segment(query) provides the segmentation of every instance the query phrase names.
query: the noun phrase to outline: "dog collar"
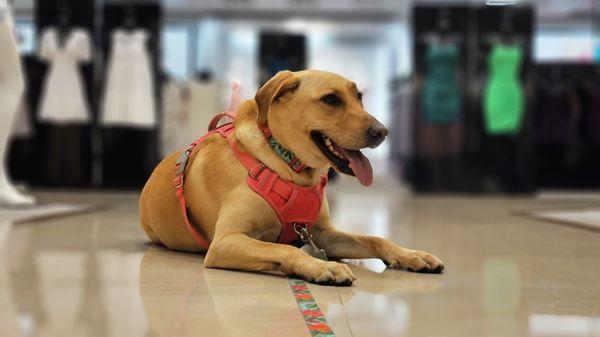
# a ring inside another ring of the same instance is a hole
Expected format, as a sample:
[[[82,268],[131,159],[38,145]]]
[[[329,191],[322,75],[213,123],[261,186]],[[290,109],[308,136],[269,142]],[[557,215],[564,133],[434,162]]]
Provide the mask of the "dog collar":
[[[272,134],[269,128],[265,126],[261,129],[266,138],[270,146],[279,157],[293,170],[297,173],[301,171],[306,165],[291,151],[287,149],[282,145],[278,142]]]

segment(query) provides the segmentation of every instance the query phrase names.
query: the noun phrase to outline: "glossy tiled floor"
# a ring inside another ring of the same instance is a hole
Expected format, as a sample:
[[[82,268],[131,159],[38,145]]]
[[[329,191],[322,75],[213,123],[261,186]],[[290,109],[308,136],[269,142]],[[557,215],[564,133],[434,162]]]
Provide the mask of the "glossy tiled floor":
[[[429,275],[387,270],[379,260],[349,261],[358,279],[352,288],[338,288],[310,285],[311,289],[337,336],[600,336],[600,233],[519,217],[512,212],[519,210],[597,205],[600,200],[503,198],[429,197],[411,198],[398,187],[377,187],[367,190],[354,186],[350,187],[332,187],[329,192],[336,224],[347,230],[389,237],[408,247],[431,251],[445,260],[447,269],[443,275]],[[42,194],[42,200],[107,204],[111,209],[93,213],[16,225],[0,223],[0,336],[112,336],[116,337],[169,336],[309,336],[285,279],[280,276],[202,269],[202,256],[170,252],[148,244],[137,223],[137,196],[133,194]]]

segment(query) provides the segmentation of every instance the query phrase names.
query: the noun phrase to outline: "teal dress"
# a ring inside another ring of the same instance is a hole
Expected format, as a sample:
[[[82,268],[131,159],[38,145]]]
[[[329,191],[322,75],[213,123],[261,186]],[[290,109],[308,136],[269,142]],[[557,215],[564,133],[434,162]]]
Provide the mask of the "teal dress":
[[[518,45],[508,46],[497,44],[493,46],[488,58],[489,68],[489,79],[485,90],[483,103],[485,127],[488,134],[493,135],[514,135],[520,130],[523,118],[524,110],[524,95],[522,86],[519,80],[519,73],[523,56],[523,52],[522,47]]]
[[[441,125],[446,125],[458,122],[461,118],[462,102],[462,97],[461,92],[457,83],[457,72],[459,65],[459,50],[456,44],[442,44],[432,43],[427,50],[425,56],[426,74],[422,94],[422,110],[423,118],[427,123]]]

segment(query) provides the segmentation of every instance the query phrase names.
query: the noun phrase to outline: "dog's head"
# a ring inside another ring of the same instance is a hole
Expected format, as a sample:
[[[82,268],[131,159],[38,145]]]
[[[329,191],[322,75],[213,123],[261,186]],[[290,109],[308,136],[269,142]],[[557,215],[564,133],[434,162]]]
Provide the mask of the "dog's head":
[[[389,130],[363,109],[362,93],[358,91],[356,84],[339,75],[323,71],[309,70],[299,72],[281,71],[260,88],[255,97],[258,108],[258,124],[268,126],[276,139],[285,147],[293,152],[310,167],[316,168],[332,166],[339,172],[355,176],[366,187],[372,183],[373,175],[369,160],[359,150],[368,147],[374,148],[383,142]]]

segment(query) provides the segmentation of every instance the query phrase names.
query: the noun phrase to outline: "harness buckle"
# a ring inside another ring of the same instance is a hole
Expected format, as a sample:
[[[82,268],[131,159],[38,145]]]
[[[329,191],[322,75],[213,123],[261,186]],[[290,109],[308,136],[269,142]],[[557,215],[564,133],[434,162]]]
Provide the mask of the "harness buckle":
[[[178,189],[183,188],[184,180],[184,179],[183,175],[180,175],[176,177],[174,181],[174,185],[175,189]]]
[[[305,223],[294,222],[292,225],[294,231],[305,244],[311,237],[310,233],[308,231],[307,224]]]
[[[308,225],[306,223],[302,223],[294,222],[292,225],[294,230],[298,236],[304,244],[300,249],[308,254],[313,257],[321,260],[328,261],[326,253],[323,249],[318,248],[312,239],[313,239],[313,235],[309,233],[308,229]]]
[[[257,162],[249,171],[248,169],[248,176],[256,180],[260,175],[266,168],[266,167],[262,162],[258,161]]]

